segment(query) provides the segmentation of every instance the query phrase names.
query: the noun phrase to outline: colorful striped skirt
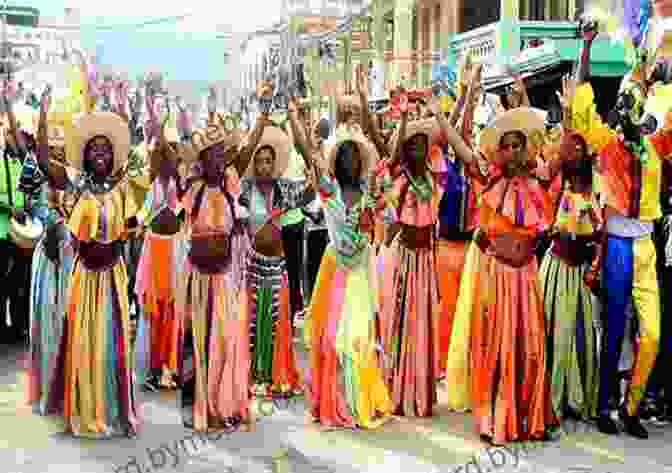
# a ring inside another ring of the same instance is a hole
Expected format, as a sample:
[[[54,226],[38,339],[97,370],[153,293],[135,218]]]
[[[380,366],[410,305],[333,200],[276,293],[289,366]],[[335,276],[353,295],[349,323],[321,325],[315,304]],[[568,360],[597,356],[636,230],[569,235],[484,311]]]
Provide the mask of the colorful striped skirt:
[[[570,266],[549,250],[543,260],[540,272],[540,285],[543,297],[543,305],[546,318],[547,349],[553,407],[556,415],[562,416],[568,408],[577,414],[587,417],[591,417],[597,414],[597,406],[599,383],[599,375],[598,362],[599,358],[597,325],[594,319],[593,294],[583,282],[583,276],[586,270],[586,265]]]
[[[467,247],[467,241],[440,240],[435,243],[437,247],[436,262],[439,288],[441,311],[439,325],[439,376],[444,378],[454,320],[462,273],[464,269]]]
[[[246,271],[246,304],[249,309],[251,369],[251,381],[253,394],[262,396],[279,395],[284,397],[302,393],[301,384],[294,351],[289,289],[289,283],[284,256],[273,257],[265,256],[251,249],[248,255]]]
[[[475,271],[471,294],[458,301],[459,305],[467,303],[471,312],[469,365],[470,399],[476,426],[480,434],[492,439],[496,443],[543,438],[548,427],[557,425],[550,398],[550,385],[546,369],[545,321],[536,259],[521,268],[513,268],[473,245],[473,251],[479,251],[478,267],[470,270]],[[463,383],[464,379],[456,379],[455,383]]]
[[[436,384],[439,378],[439,325],[440,313],[439,294],[434,252],[431,247],[411,249],[404,244],[402,239],[399,235],[390,248],[386,249],[383,258],[384,273],[381,315],[381,324],[384,330],[383,337],[384,350],[390,362],[386,365],[386,374],[396,414],[412,417],[426,417],[432,415],[434,405],[437,401]]]
[[[30,354],[28,370],[29,380],[29,402],[36,403],[37,410],[41,415],[54,414],[53,390],[58,366],[58,356],[61,345],[65,315],[67,308],[68,287],[73,259],[73,251],[68,238],[61,243],[59,261],[54,263],[45,255],[43,238],[35,248],[32,262],[30,316]]]
[[[64,384],[59,392],[63,394],[63,410],[67,428],[75,435],[97,438],[102,438],[120,434],[127,435],[135,434],[140,422],[137,412],[135,395],[132,382],[132,365],[131,330],[128,300],[128,278],[123,258],[119,257],[111,264],[95,271],[85,266],[80,256],[76,254],[69,289],[67,317],[65,321],[62,345]]]
[[[176,316],[174,304],[178,285],[178,278],[182,277],[187,254],[187,247],[185,236],[182,232],[169,236],[146,232],[142,254],[139,261],[136,279],[135,292],[143,307],[143,312],[149,323],[146,329],[149,336],[150,358],[149,368],[156,370],[166,368],[176,370],[177,364],[179,320]]]
[[[219,430],[234,430],[253,421],[250,411],[249,380],[250,354],[248,312],[245,298],[241,297],[241,275],[232,267],[223,272],[211,274],[199,272],[187,258],[184,279],[178,291],[177,306],[182,327],[179,345],[181,352],[178,357],[179,392],[183,423],[187,427],[198,431]],[[243,243],[231,246],[233,251],[244,250]]]
[[[393,407],[383,375],[382,364],[376,348],[377,333],[375,315],[377,300],[376,262],[373,250],[369,248],[362,257],[361,262],[354,270],[338,264],[334,247],[329,245],[323,257],[304,330],[306,345],[310,347],[310,393],[311,413],[314,420],[326,426],[352,428],[358,427],[370,429],[378,427],[390,418]]]

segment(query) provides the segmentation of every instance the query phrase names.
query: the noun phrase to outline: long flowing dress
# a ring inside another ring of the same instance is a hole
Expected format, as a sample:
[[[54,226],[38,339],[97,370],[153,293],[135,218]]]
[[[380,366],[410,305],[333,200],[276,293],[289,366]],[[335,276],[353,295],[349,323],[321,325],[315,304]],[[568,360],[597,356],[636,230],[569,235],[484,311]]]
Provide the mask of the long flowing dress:
[[[251,380],[253,393],[266,396],[277,395],[285,397],[301,393],[301,384],[294,351],[289,280],[285,256],[265,256],[251,247],[247,259],[246,276],[245,305],[249,308],[251,368]],[[250,238],[254,238],[255,233],[269,221],[275,212],[283,213],[290,209],[299,208],[304,202],[308,190],[306,181],[292,181],[278,177],[273,184],[271,195],[265,197],[256,185],[253,178],[245,178],[241,184],[240,204],[248,210],[249,216]]]
[[[47,211],[45,226],[57,225],[62,227],[65,238],[59,244],[57,260],[53,261],[48,257],[45,248],[45,235],[36,246],[33,256],[31,276],[30,326],[29,401],[36,404],[37,411],[42,415],[53,414],[53,389],[58,365],[57,358],[62,339],[64,321],[67,308],[68,288],[74,255],[69,234],[66,230],[64,221],[57,209],[51,206]]]
[[[225,176],[221,187],[209,187],[202,181],[195,184],[188,190],[181,203],[187,212],[186,223],[187,238],[192,240],[196,237],[215,238],[229,238],[231,259],[227,265],[212,270],[196,265],[192,255],[187,257],[181,286],[178,291],[178,311],[183,329],[180,343],[181,351],[178,364],[183,425],[198,431],[213,429],[233,429],[251,421],[249,402],[249,371],[250,363],[248,310],[241,295],[243,288],[243,273],[250,244],[249,239],[241,224],[236,221],[236,198],[240,189],[237,175],[230,174]]]
[[[439,324],[441,307],[439,301],[438,279],[436,270],[434,228],[438,214],[439,190],[436,180],[430,177],[432,197],[424,200],[417,195],[405,176],[392,171],[395,176],[392,188],[386,192],[394,202],[396,220],[403,228],[390,247],[384,253],[384,290],[381,317],[384,329],[383,340],[384,348],[390,362],[386,367],[386,377],[397,414],[415,417],[431,416],[434,405],[437,401],[436,385],[441,373],[439,362]],[[415,236],[406,238],[405,231]]]
[[[547,344],[549,357],[548,362],[554,411],[559,416],[564,414],[569,407],[575,414],[591,417],[597,414],[598,378],[598,336],[593,308],[593,294],[583,281],[583,277],[590,265],[592,257],[589,246],[602,223],[600,207],[593,192],[584,194],[563,190],[560,198],[554,228],[567,236],[555,238],[543,261],[540,272],[540,282],[546,319]]]
[[[555,423],[550,400],[550,389],[546,371],[545,322],[536,261],[534,257],[522,267],[516,268],[499,259],[489,249],[485,250],[473,243],[468,254],[458,302],[458,319],[468,315],[470,320],[466,324],[460,319],[460,330],[454,328],[448,361],[448,375],[450,379],[459,374],[468,374],[447,386],[451,407],[472,408],[478,432],[496,443],[518,440],[543,438],[547,427]],[[474,178],[488,182],[481,196],[479,219],[479,231],[491,240],[505,236],[534,237],[551,225],[553,211],[550,197],[535,178],[529,177],[484,176],[474,165],[469,168]],[[463,379],[468,383],[468,392],[464,392]],[[465,344],[468,351],[460,354]]]
[[[177,194],[177,185],[175,179],[170,179],[165,186],[157,177],[145,199],[145,204],[141,212],[141,219],[145,224],[149,224],[150,228],[145,234],[145,240],[137,271],[135,291],[143,306],[142,314],[146,317],[150,342],[150,356],[149,365],[150,369],[160,372],[164,367],[175,373],[177,367],[179,324],[175,312],[175,302],[179,283],[178,278],[182,277],[187,251],[185,237],[182,231],[172,235],[155,234],[151,229],[151,225],[161,212],[169,211],[177,215],[180,209]]]
[[[367,236],[359,232],[359,215],[361,207],[357,206],[349,210],[345,206],[341,189],[333,177],[322,176],[320,182],[320,196],[331,241],[323,256],[304,331],[306,345],[310,347],[310,372],[311,414],[315,420],[325,426],[353,428],[377,428],[388,418],[393,408],[384,379],[376,346],[377,283],[374,252]]]
[[[105,193],[94,193],[78,184],[65,190],[69,210],[66,224],[71,234],[75,253],[67,300],[67,308],[59,357],[59,386],[53,393],[63,397],[55,400],[62,407],[67,429],[76,435],[98,438],[119,434],[131,435],[136,433],[140,422],[136,408],[136,400],[132,381],[131,330],[128,301],[128,277],[123,257],[123,250],[127,221],[138,213],[138,205],[129,195],[129,183],[126,178]]]

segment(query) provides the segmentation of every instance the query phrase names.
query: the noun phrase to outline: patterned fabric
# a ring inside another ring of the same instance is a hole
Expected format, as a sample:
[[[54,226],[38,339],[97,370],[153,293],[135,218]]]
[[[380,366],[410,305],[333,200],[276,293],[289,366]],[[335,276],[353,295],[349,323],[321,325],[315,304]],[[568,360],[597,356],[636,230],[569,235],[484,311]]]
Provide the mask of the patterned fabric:
[[[598,322],[594,317],[594,300],[591,291],[583,282],[583,277],[587,268],[583,266],[570,266],[549,251],[542,262],[539,276],[546,320],[546,330],[549,356],[548,363],[551,388],[551,395],[554,411],[559,416],[565,414],[568,406],[573,412],[588,418],[597,414],[597,401],[599,382],[599,341]]]
[[[9,227],[10,190],[14,207],[22,210],[25,206],[25,198],[23,192],[18,191],[18,185],[22,170],[22,165],[20,161],[9,157],[5,150],[5,155],[0,160],[0,239],[6,239]],[[8,160],[7,164],[9,168],[10,177],[9,181],[10,185],[8,189],[7,168],[4,160]]]
[[[60,265],[55,265],[44,253],[44,238],[39,242],[33,255],[32,265],[30,315],[30,336],[29,383],[30,389],[29,400],[36,403],[39,413],[43,415],[58,413],[58,399],[62,399],[62,392],[57,392],[59,379],[58,374],[59,362],[58,358],[61,353],[63,331],[67,309],[68,288],[73,259],[73,251],[67,236],[60,246]]]
[[[269,206],[262,194],[258,189],[255,183],[255,178],[246,177],[242,179],[240,196],[238,201],[240,206],[248,209],[254,231],[266,222],[270,216],[268,208],[275,209],[281,209],[284,211],[302,208],[309,204],[312,200],[311,188],[309,184],[306,180],[293,180],[285,178],[278,178],[274,179],[272,195],[272,201]]]
[[[131,328],[128,299],[128,277],[123,259],[118,260],[112,267],[99,271],[93,271],[86,268],[79,257],[75,255],[68,295],[68,306],[61,349],[65,379],[57,394],[63,397],[63,412],[67,427],[76,435],[100,437],[137,432],[139,422],[131,374]],[[101,243],[120,242],[124,237],[126,220],[138,212],[134,200],[126,198],[128,183],[124,181],[108,193],[96,195],[86,193],[77,200],[66,224],[74,239],[84,242],[95,241]]]
[[[662,216],[660,197],[663,185],[662,160],[672,159],[672,135],[660,131],[646,138],[645,145],[648,157],[644,162],[627,150],[621,138],[602,121],[596,111],[592,87],[586,83],[577,89],[572,105],[572,125],[586,140],[595,152],[599,153],[600,193],[605,205],[617,210],[622,216],[647,221],[654,221]]]
[[[299,374],[296,363],[296,357],[294,352],[290,316],[288,281],[284,257],[269,257],[250,250],[246,274],[250,329],[251,377],[254,392],[266,395],[271,394],[289,395],[300,392]]]
[[[163,210],[167,208],[171,210],[177,215],[181,209],[177,196],[177,183],[173,177],[168,181],[167,188],[158,178],[153,181],[151,189],[146,195],[144,205],[138,216],[139,220],[147,225],[151,225],[153,221]]]
[[[355,268],[350,268],[338,262],[338,257],[332,242],[323,257],[304,328],[306,344],[310,349],[310,366],[311,414],[315,420],[325,426],[350,428],[357,427],[372,429],[381,426],[392,413],[393,408],[385,382],[382,368],[383,362],[376,345],[378,330],[376,322],[377,290],[374,252],[368,246]]]
[[[587,236],[591,235],[602,225],[601,210],[600,206],[594,193],[584,194],[565,191],[561,198],[555,224],[555,229],[561,232],[577,235],[583,235]]]
[[[542,438],[547,427],[555,423],[547,381],[545,320],[538,278],[538,269],[536,259],[521,268],[513,268],[472,244],[465,264],[447,362],[447,375],[449,379],[463,379],[464,382],[448,384],[449,406],[456,408],[472,407],[477,431],[499,443],[511,441]],[[553,224],[553,210],[550,197],[535,178],[518,176],[513,178],[503,177],[491,184],[481,196],[479,230],[490,236],[517,234],[533,237]],[[488,186],[488,177],[472,169],[474,178],[482,180]]]
[[[429,172],[417,181],[425,186],[425,189],[430,197],[425,199],[414,186],[406,172],[402,171],[401,167],[387,168],[383,177],[383,183],[382,190],[388,207],[387,212],[391,210],[392,221],[387,217],[388,223],[396,222],[419,227],[435,224],[438,217],[438,210],[442,195],[441,188],[439,184],[440,180],[436,179],[433,172]],[[438,146],[432,146],[432,152],[440,153]]]
[[[360,264],[360,260],[363,254],[363,250],[369,246],[369,237],[359,231],[359,224],[362,211],[366,208],[372,207],[374,203],[366,193],[360,202],[349,209],[347,208],[343,199],[342,190],[333,176],[321,175],[319,190],[330,240],[336,252],[336,257],[339,263],[352,268]],[[366,190],[366,181],[362,180],[362,188]]]
[[[234,261],[225,271],[215,274],[201,273],[187,258],[184,274],[177,295],[177,311],[184,329],[180,344],[181,352],[178,369],[181,385],[181,409],[184,426],[200,431],[215,429],[234,429],[251,420],[249,386],[250,355],[248,310],[245,301],[241,304],[241,295],[244,278],[243,274],[250,245],[247,235],[240,232],[233,237],[231,248]],[[186,229],[187,239],[195,234],[206,235],[230,235],[235,228],[235,212],[228,198],[219,188],[204,187],[205,183],[192,187],[183,198],[183,205],[187,210]],[[239,182],[237,174],[231,168],[224,178],[224,188],[234,198],[238,196]],[[195,216],[192,211],[197,195],[202,191],[203,199],[199,211]]]

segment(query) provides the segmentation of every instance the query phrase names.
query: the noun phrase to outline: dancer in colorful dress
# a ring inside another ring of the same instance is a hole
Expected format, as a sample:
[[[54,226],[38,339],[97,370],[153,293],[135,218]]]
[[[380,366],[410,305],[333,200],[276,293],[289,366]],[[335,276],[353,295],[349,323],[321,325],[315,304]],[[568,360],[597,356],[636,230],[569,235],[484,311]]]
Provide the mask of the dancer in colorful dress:
[[[29,401],[34,402],[41,415],[54,414],[55,407],[53,390],[57,374],[59,349],[62,343],[63,327],[67,309],[67,298],[73,259],[73,249],[70,243],[70,235],[65,225],[65,217],[61,200],[63,194],[53,189],[45,181],[43,194],[48,197],[46,218],[44,222],[46,229],[45,235],[36,248],[33,257],[31,285],[31,321],[29,375]],[[62,131],[53,125],[51,136],[46,137],[49,147],[49,160],[58,165],[65,165],[65,145]],[[41,108],[38,129],[38,139],[44,140],[48,129],[47,123],[46,110]],[[45,177],[45,174],[37,167],[36,172]]]
[[[244,284],[244,272],[251,243],[241,219],[241,210],[237,204],[240,187],[238,176],[244,174],[257,147],[268,116],[268,109],[259,114],[255,128],[250,134],[246,145],[240,150],[241,139],[237,129],[226,129],[223,123],[211,123],[207,129],[192,131],[191,150],[198,160],[194,175],[189,177],[181,190],[183,207],[186,213],[186,232],[190,247],[185,266],[186,274],[178,291],[178,311],[183,325],[180,345],[183,349],[178,366],[183,422],[185,426],[200,431],[215,429],[236,430],[244,424],[252,425],[253,419],[249,403],[250,355],[248,310],[241,297]],[[270,93],[268,86],[260,87],[260,96],[267,97]]]
[[[279,395],[284,397],[302,393],[293,345],[292,313],[287,267],[281,234],[282,228],[280,218],[290,210],[299,209],[313,199],[307,191],[306,181],[294,181],[280,177],[288,167],[291,142],[286,133],[277,127],[266,126],[254,153],[252,161],[241,184],[240,205],[248,210],[249,216],[249,231],[252,244],[246,268],[247,298],[246,304],[250,311],[251,379],[253,394],[263,396]]]
[[[408,110],[406,102],[401,109],[401,123],[396,136],[392,158],[387,164],[389,184],[384,191],[395,214],[395,238],[385,262],[386,266],[384,278],[391,282],[384,285],[392,290],[384,295],[381,317],[386,331],[383,335],[385,351],[391,362],[386,374],[396,414],[415,417],[431,416],[437,399],[436,384],[439,377],[439,324],[440,310],[438,286],[434,255],[434,227],[437,219],[440,190],[430,167],[430,154],[434,149],[438,126],[437,119],[427,119],[408,122]]]
[[[74,121],[66,134],[66,156],[70,172],[49,166],[47,134],[42,134],[38,147],[38,159],[43,170],[47,170],[51,184],[66,193],[66,225],[72,237],[75,254],[68,294],[68,305],[58,363],[58,379],[53,392],[59,412],[61,406],[67,429],[76,435],[98,438],[119,434],[136,435],[139,423],[131,373],[131,331],[128,302],[128,277],[123,258],[123,246],[126,235],[136,227],[139,204],[132,198],[125,170],[130,144],[128,125],[119,115],[108,112],[91,112],[89,108]],[[42,107],[49,107],[50,97],[48,90],[42,97]],[[89,103],[86,86],[83,91],[85,103]]]
[[[490,159],[489,166],[482,165],[482,155],[471,150],[441,116],[442,128],[459,159],[464,160],[473,178],[481,181],[485,188],[480,193],[479,231],[475,237],[476,246],[468,257],[457,306],[469,308],[470,319],[468,334],[453,332],[452,338],[459,339],[466,336],[469,340],[467,356],[455,353],[452,339],[448,363],[448,377],[459,381],[448,385],[448,390],[462,391],[460,384],[465,377],[470,384],[467,402],[471,404],[478,432],[485,440],[498,444],[508,441],[545,438],[548,428],[558,424],[552,412],[545,358],[545,323],[535,255],[535,244],[540,235],[550,227],[553,220],[551,199],[537,178],[536,162],[528,156],[528,135],[544,128],[543,114],[533,109],[519,108],[500,115],[492,128],[481,132],[480,141]],[[546,180],[557,174],[558,168],[543,169]],[[457,357],[457,362],[450,359],[453,355]]]
[[[143,307],[143,314],[149,321],[151,346],[150,355],[150,378],[157,380],[156,384],[162,387],[176,387],[172,379],[177,369],[177,350],[179,323],[175,313],[175,300],[178,283],[177,279],[182,273],[187,251],[181,222],[178,217],[181,210],[178,200],[178,183],[176,155],[169,147],[164,130],[150,153],[151,171],[150,179],[152,183],[139,218],[141,223],[148,227],[137,272],[135,292]]]
[[[320,196],[331,241],[323,257],[304,331],[306,345],[310,347],[310,397],[312,418],[317,422],[327,427],[376,428],[389,419],[393,407],[385,384],[376,345],[378,335],[375,315],[378,303],[376,292],[375,254],[372,245],[375,175],[377,155],[375,149],[361,133],[349,132],[344,127],[339,131],[334,145],[327,156],[320,156],[290,110],[290,119],[299,148],[306,159],[309,172],[315,173],[314,181]]]
[[[583,279],[588,271],[597,272],[599,268],[602,238],[602,212],[593,189],[593,160],[585,140],[578,134],[565,129],[560,152],[564,155],[561,175],[557,177],[554,195],[555,212],[551,246],[543,260],[540,271],[540,280],[545,313],[552,401],[556,415],[578,419],[593,418],[597,413],[599,335],[596,329],[600,323],[594,320],[593,293]]]

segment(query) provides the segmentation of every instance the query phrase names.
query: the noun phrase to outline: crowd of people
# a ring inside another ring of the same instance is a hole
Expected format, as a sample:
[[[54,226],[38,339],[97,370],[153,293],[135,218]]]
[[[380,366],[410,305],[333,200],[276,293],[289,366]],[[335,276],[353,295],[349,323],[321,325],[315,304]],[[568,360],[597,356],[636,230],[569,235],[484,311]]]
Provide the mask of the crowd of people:
[[[460,67],[453,98],[399,88],[393,92],[388,111],[370,112],[366,76],[358,70],[354,94],[337,97],[336,124],[315,117],[301,99],[291,98],[284,122],[271,121],[272,87],[264,81],[258,88],[259,115],[249,130],[212,109],[205,128],[195,129],[186,108],[178,105],[176,130],[168,127],[151,86],[144,91],[144,124],[132,112],[142,98],[130,97],[125,83],[100,88],[85,60],[71,98],[81,102],[81,110],[54,109],[49,88],[43,93],[34,121],[16,115],[6,92],[5,158],[0,174],[0,239],[2,246],[3,307],[8,298],[13,336],[30,340],[30,400],[41,415],[62,415],[69,432],[83,436],[136,435],[140,426],[136,388],[177,389],[184,425],[197,431],[251,429],[255,422],[250,403],[256,398],[306,396],[313,421],[328,427],[375,429],[399,416],[430,417],[436,412],[438,383],[444,383],[450,409],[471,412],[478,435],[492,444],[554,437],[564,417],[594,421],[602,433],[648,437],[643,419],[669,420],[672,415],[672,387],[663,373],[672,338],[665,298],[672,256],[669,226],[672,144],[672,76],[643,54],[623,81],[616,108],[607,123],[597,113],[590,79],[590,51],[597,28],[584,26],[581,61],[558,93],[562,113],[556,124],[546,112],[530,106],[523,79],[517,79],[485,127],[474,126],[476,110],[483,101],[481,66],[467,58]],[[323,251],[302,257],[305,217],[321,220],[329,235]],[[302,265],[315,258],[320,265],[304,309]],[[309,361],[305,375],[297,362],[299,326]],[[655,127],[642,126],[649,110],[660,111]],[[623,346],[632,356],[624,370]],[[140,364],[149,370],[138,378]]]

